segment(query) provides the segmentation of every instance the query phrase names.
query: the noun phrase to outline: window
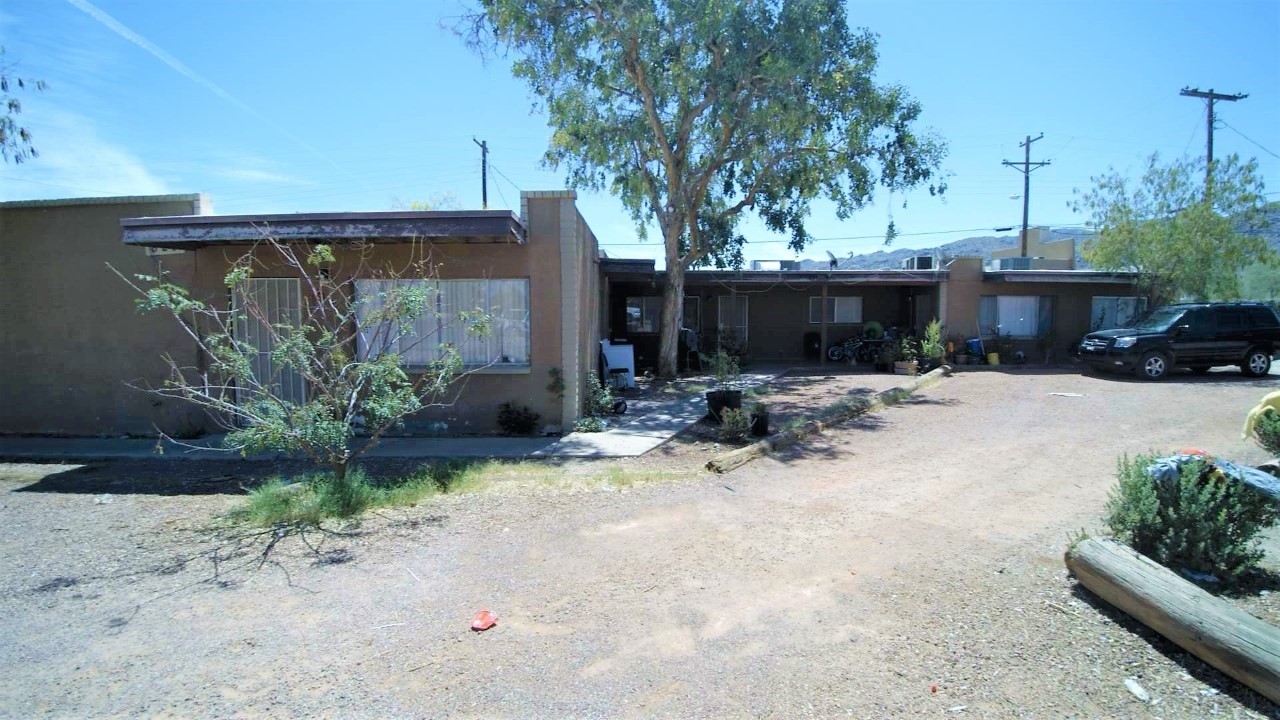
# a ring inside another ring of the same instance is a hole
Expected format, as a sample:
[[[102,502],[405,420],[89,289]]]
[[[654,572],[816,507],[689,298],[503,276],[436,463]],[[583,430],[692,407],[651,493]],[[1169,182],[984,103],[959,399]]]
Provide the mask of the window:
[[[748,346],[748,297],[744,295],[731,295],[718,297],[718,349],[722,349],[733,354],[745,354]]]
[[[1267,307],[1249,307],[1245,308],[1246,312],[1250,319],[1250,323],[1253,328],[1269,328],[1278,326],[1277,319],[1274,313]]]
[[[1238,332],[1246,330],[1249,324],[1246,315],[1241,309],[1220,308],[1217,313],[1217,330],[1223,332]]]
[[[629,333],[657,333],[659,329],[661,306],[661,298],[657,296],[637,296],[626,298],[626,328]]]
[[[1014,337],[1036,337],[1052,329],[1054,296],[1002,296],[981,296],[979,307],[979,324],[984,335],[1010,335]]]
[[[682,315],[683,319],[682,326],[697,331],[701,331],[701,315],[700,311],[701,307],[699,296],[684,296],[683,312]]]
[[[1090,329],[1095,331],[1121,327],[1130,327],[1135,319],[1145,311],[1147,306],[1146,298],[1109,296],[1094,296],[1092,302]]]
[[[528,365],[530,360],[529,284],[527,279],[479,280],[355,280],[357,302],[358,348],[361,357],[367,357],[371,351],[392,350],[381,346],[390,329],[386,323],[367,328],[362,320],[381,306],[396,283],[428,289],[428,310],[417,319],[411,332],[402,335],[394,345],[406,367],[421,367],[441,358],[443,345],[452,346],[459,354],[464,364],[471,366],[504,365]],[[489,316],[492,330],[487,334],[476,333],[463,313],[478,313]]]
[[[854,324],[862,322],[862,297],[828,297],[826,304],[826,322],[834,324]],[[809,297],[809,323],[816,324],[823,322],[818,312],[822,302],[822,297]]]

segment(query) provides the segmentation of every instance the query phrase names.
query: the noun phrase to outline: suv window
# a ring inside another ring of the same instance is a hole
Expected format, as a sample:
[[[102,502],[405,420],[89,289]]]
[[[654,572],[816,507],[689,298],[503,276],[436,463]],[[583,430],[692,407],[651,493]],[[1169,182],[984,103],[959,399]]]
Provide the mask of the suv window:
[[[1217,323],[1219,332],[1238,332],[1247,329],[1249,324],[1245,315],[1242,309],[1228,308],[1218,308],[1216,314]]]
[[[1258,328],[1276,327],[1279,323],[1273,311],[1265,307],[1246,307],[1245,311],[1250,321],[1251,327]]]
[[[1210,314],[1206,308],[1195,308],[1188,311],[1182,318],[1180,324],[1189,326],[1190,333],[1198,336],[1213,332],[1214,328],[1211,319]]]

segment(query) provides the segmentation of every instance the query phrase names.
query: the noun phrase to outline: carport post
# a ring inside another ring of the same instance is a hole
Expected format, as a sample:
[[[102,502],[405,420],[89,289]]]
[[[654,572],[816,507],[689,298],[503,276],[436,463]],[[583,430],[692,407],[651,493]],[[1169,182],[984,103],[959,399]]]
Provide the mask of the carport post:
[[[820,329],[820,346],[819,350],[820,360],[820,365],[826,365],[827,361],[826,351],[828,340],[828,333],[826,311],[826,306],[828,287],[828,283],[824,281],[821,288],[820,315],[821,320]]]

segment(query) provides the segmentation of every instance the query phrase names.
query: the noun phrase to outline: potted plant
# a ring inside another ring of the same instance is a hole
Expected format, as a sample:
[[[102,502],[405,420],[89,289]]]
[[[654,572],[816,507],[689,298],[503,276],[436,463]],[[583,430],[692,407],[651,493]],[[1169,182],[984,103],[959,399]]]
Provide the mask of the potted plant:
[[[740,409],[742,401],[742,390],[736,386],[740,376],[740,369],[737,357],[720,349],[714,356],[701,356],[704,366],[711,368],[716,380],[716,388],[705,393],[708,407],[708,415],[720,422],[722,411],[727,408]]]
[[[920,353],[923,360],[924,370],[929,371],[941,365],[946,349],[942,339],[942,324],[936,317],[926,327],[925,336],[920,346]]]
[[[948,338],[947,344],[949,355],[954,365],[961,365],[968,364],[969,357],[964,337],[959,335],[953,335]]]
[[[903,337],[897,342],[895,350],[894,373],[902,375],[917,375],[920,355],[920,341],[912,337]]]
[[[875,368],[877,372],[890,372],[893,368],[893,364],[896,359],[896,347],[892,341],[887,341],[882,344],[876,357]]]
[[[769,435],[769,416],[767,406],[763,403],[757,402],[752,407],[750,415],[751,425],[751,435],[757,437],[764,437]]]

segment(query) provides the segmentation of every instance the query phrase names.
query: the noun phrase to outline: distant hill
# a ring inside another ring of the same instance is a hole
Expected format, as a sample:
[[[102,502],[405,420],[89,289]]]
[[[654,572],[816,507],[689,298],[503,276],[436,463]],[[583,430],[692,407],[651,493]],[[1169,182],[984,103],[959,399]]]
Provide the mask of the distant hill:
[[[1017,236],[980,236],[966,238],[932,248],[917,249],[903,247],[844,257],[837,255],[839,262],[838,270],[868,270],[900,268],[905,259],[919,255],[939,255],[945,258],[961,256],[980,256],[990,261],[992,251],[1016,247],[1018,242]],[[1079,251],[1083,240],[1092,235],[1088,231],[1074,228],[1051,229],[1050,236],[1053,241],[1071,238],[1077,240],[1077,267],[1084,267]],[[829,266],[829,259],[818,260],[806,259],[801,261],[801,270],[826,270]]]
[[[838,269],[845,270],[899,269],[905,259],[918,255],[938,255],[943,258],[962,256],[980,256],[989,261],[994,250],[1016,247],[1018,240],[1016,236],[981,236],[966,238],[932,248],[917,249],[904,247],[896,247],[871,253],[842,257],[836,252],[839,262]],[[1084,242],[1092,236],[1092,232],[1082,228],[1056,228],[1049,231],[1052,240],[1074,239],[1076,243],[1076,268],[1086,269],[1090,267],[1084,260],[1081,254]],[[1273,202],[1268,205],[1267,225],[1261,232],[1273,249],[1280,254],[1280,202]],[[806,259],[801,261],[801,270],[826,270],[829,266],[829,259]]]

